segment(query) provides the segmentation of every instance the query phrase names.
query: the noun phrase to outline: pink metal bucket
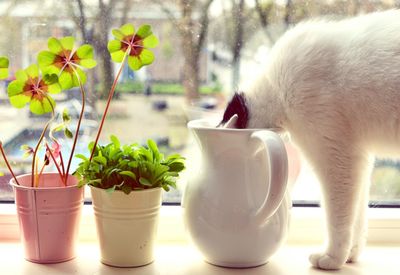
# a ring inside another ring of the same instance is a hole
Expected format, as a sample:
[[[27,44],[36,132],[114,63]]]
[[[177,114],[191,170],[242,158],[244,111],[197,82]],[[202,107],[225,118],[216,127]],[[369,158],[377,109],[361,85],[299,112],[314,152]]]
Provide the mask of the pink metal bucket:
[[[16,184],[14,178],[9,182],[13,186],[15,194],[15,201],[20,227],[20,233],[22,242],[24,246],[25,258],[29,261],[40,263],[55,263],[69,260],[75,258],[75,251],[84,196],[84,188],[77,188],[77,179],[73,176],[68,177],[67,187],[62,182],[58,173],[45,173],[41,175],[39,182],[39,187],[35,188],[31,187],[31,174],[27,174],[16,177],[20,185]]]

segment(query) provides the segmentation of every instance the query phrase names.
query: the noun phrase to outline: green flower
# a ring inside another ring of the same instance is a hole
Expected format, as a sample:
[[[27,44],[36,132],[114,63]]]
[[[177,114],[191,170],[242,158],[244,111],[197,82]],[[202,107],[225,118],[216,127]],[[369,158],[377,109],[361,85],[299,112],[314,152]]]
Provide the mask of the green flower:
[[[8,77],[8,73],[9,61],[7,57],[0,56],[0,79],[4,79]]]
[[[52,37],[48,41],[48,45],[49,51],[43,51],[38,54],[38,62],[42,71],[47,74],[57,74],[59,78],[59,81],[63,89],[68,89],[74,87],[79,87],[79,83],[84,84],[86,81],[86,75],[82,69],[82,67],[87,68],[91,68],[95,67],[97,63],[93,58],[93,47],[87,43],[81,46],[76,50],[74,50],[75,39],[72,37],[64,37],[60,39]]]
[[[24,70],[20,70],[16,72],[16,79],[9,84],[7,89],[10,102],[15,108],[23,108],[26,104],[30,103],[30,108],[31,112],[38,115],[50,112],[54,110],[56,104],[53,98],[48,94],[55,94],[60,92],[61,90],[57,75],[45,75],[42,79],[40,75],[38,66],[35,63]]]
[[[143,66],[151,64],[154,60],[154,53],[146,48],[155,48],[158,44],[158,40],[156,36],[152,33],[150,25],[141,25],[135,34],[135,27],[131,24],[124,24],[121,28],[112,30],[115,40],[109,41],[108,45],[108,49],[111,55],[112,60],[120,64],[124,59],[125,54],[129,55],[128,56],[128,63],[129,67],[133,70],[139,70]]]

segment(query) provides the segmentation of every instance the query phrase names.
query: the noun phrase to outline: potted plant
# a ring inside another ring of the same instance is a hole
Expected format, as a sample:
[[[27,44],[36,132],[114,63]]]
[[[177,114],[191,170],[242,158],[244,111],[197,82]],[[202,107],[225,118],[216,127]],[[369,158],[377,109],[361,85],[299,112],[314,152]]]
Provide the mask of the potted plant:
[[[93,47],[86,44],[79,47],[75,47],[75,41],[73,37],[66,37],[59,39],[51,37],[48,41],[49,51],[39,52],[37,64],[33,64],[22,70],[18,70],[15,75],[15,80],[8,85],[7,92],[11,105],[17,108],[22,108],[29,104],[31,113],[38,116],[50,113],[50,117],[44,125],[39,138],[34,147],[23,144],[22,148],[25,152],[26,157],[32,156],[31,173],[17,176],[13,171],[0,140],[0,150],[12,177],[10,183],[14,188],[17,211],[25,253],[25,258],[30,261],[41,263],[51,263],[65,261],[75,257],[75,247],[79,225],[81,209],[83,202],[83,189],[77,188],[77,179],[69,174],[72,159],[77,142],[85,105],[85,92],[83,87],[86,77],[83,68],[92,68],[97,64],[93,59]],[[68,129],[72,118],[68,115],[68,110],[63,110],[60,121],[56,122],[56,103],[52,95],[76,86],[80,87],[82,99],[82,109],[74,132]],[[68,158],[65,163],[63,157],[61,137],[56,134],[64,130],[65,137],[73,139]],[[8,61],[7,57],[0,57],[0,77],[4,79],[8,74]],[[58,172],[45,172],[46,168],[52,166]]]
[[[101,253],[101,260],[104,264],[121,267],[129,267],[146,265],[153,261],[153,250],[157,229],[159,208],[162,200],[162,189],[169,191],[171,187],[176,188],[176,179],[184,168],[184,160],[180,155],[175,154],[165,158],[159,151],[155,141],[148,140],[147,146],[140,146],[136,144],[125,145],[121,146],[119,141],[115,136],[111,136],[111,143],[104,146],[97,145],[94,151],[94,156],[92,160],[82,155],[76,155],[82,160],[75,174],[80,178],[79,185],[82,186],[87,184],[90,186]],[[88,149],[93,150],[93,142]]]
[[[121,146],[117,137],[111,135],[111,143],[104,146],[98,145],[99,136],[112,98],[115,91],[116,83],[126,62],[132,70],[139,70],[142,66],[150,64],[154,61],[154,54],[148,49],[156,46],[158,42],[149,25],[141,25],[136,32],[134,26],[130,24],[125,24],[121,28],[112,30],[115,39],[108,42],[108,49],[113,61],[121,64],[111,89],[95,141],[89,145],[90,157],[82,155],[76,155],[82,160],[75,173],[79,180],[79,186],[89,185],[91,191],[101,252],[101,261],[108,265],[124,267],[145,265],[153,261],[153,246],[157,225],[158,210],[161,205],[161,189],[168,191],[171,187],[175,187],[175,181],[179,174],[184,168],[184,159],[177,154],[165,158],[159,151],[155,141],[149,140],[146,147],[133,144]]]

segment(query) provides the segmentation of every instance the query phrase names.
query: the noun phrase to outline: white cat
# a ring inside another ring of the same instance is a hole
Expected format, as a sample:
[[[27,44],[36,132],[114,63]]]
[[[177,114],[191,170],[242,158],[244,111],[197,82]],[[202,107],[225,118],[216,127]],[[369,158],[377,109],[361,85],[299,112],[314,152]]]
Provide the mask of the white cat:
[[[235,94],[225,111],[223,124],[234,114],[238,115],[236,128],[268,128],[279,127],[288,131],[294,143],[298,145],[314,169],[321,183],[327,220],[329,242],[325,252],[311,255],[310,260],[314,266],[324,269],[340,269],[345,262],[355,262],[366,242],[366,211],[368,200],[369,184],[374,155],[388,156],[400,150],[400,10],[373,13],[339,21],[331,21],[317,20],[299,24],[288,32],[278,41],[265,61],[265,67],[258,79],[245,93]]]

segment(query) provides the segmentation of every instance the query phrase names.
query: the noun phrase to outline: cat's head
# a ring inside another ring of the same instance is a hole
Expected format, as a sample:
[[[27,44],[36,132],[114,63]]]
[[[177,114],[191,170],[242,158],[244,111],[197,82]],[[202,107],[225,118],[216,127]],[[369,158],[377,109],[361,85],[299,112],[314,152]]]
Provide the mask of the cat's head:
[[[225,125],[232,116],[236,114],[238,117],[235,124],[234,125],[235,128],[240,128],[238,129],[246,128],[248,125],[249,116],[249,112],[246,100],[245,94],[241,92],[237,93],[234,94],[234,95],[227,105],[221,122],[220,125],[221,126]]]

